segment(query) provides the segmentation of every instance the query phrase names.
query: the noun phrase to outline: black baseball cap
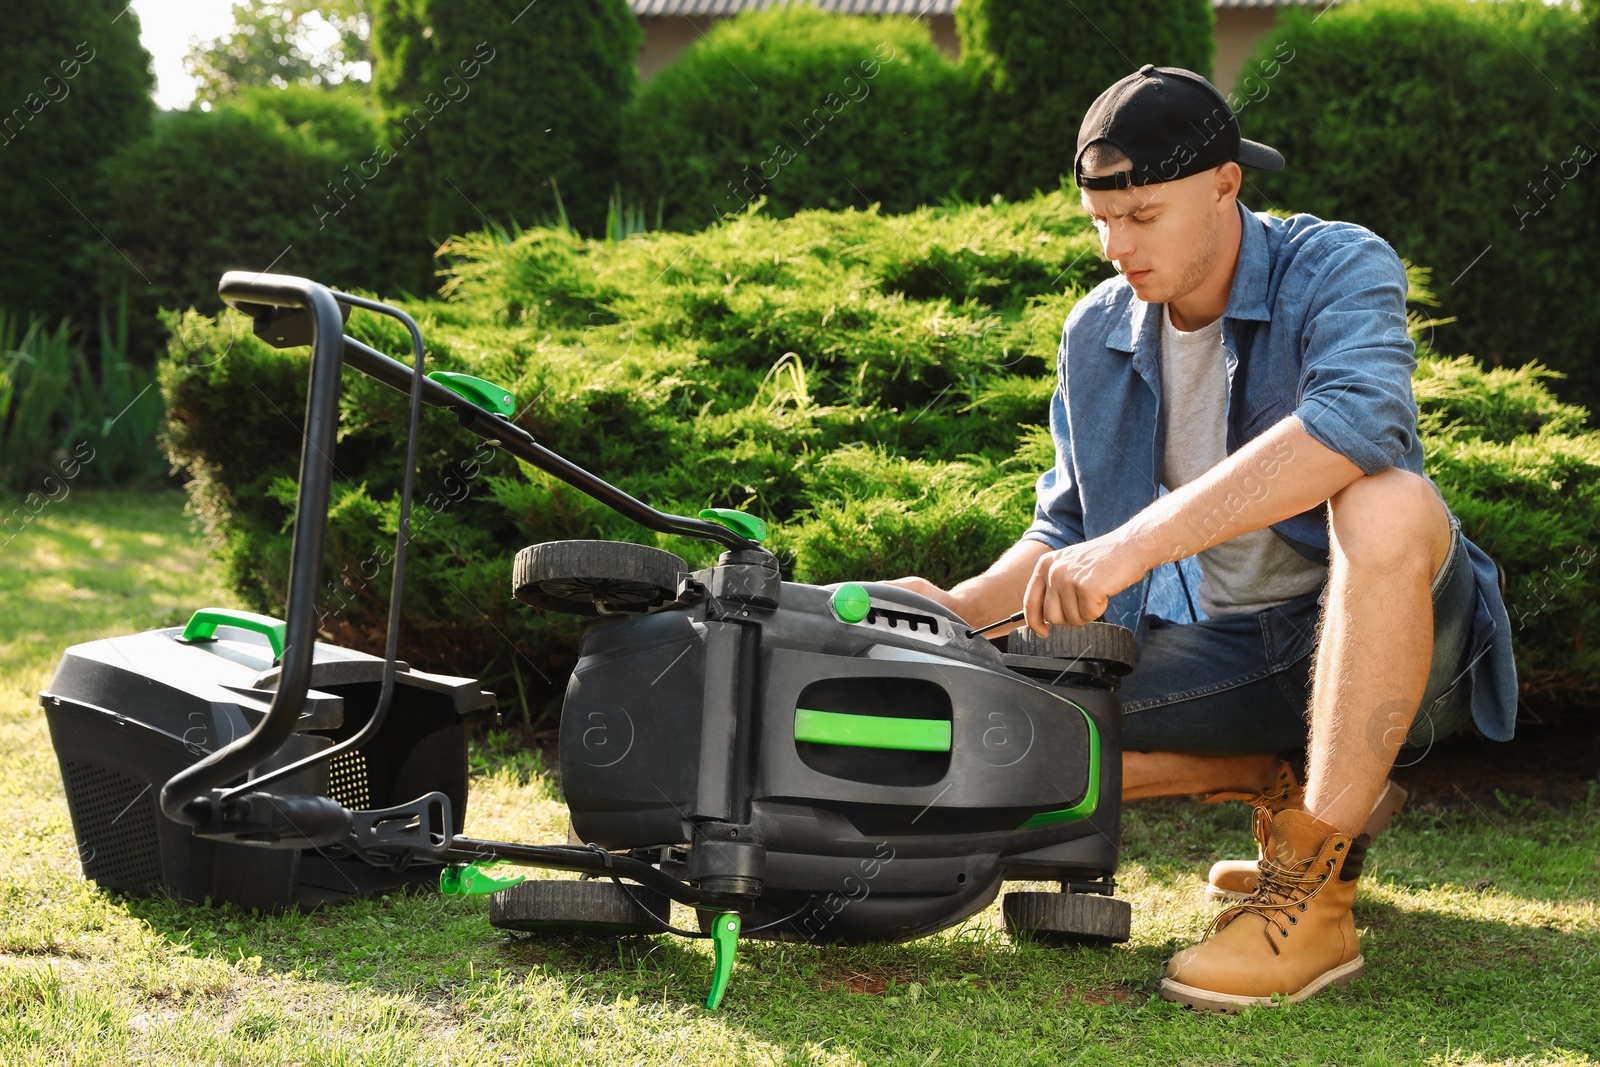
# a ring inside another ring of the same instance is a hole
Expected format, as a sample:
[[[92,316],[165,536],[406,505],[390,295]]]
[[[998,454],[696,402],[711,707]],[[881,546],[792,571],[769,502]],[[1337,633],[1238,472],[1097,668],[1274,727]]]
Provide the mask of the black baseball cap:
[[[1206,79],[1186,69],[1145,65],[1105,90],[1089,109],[1079,130],[1074,169],[1076,185],[1093,190],[1120,189],[1181,179],[1231,161],[1263,170],[1280,171],[1285,161],[1277,149],[1242,138],[1236,116],[1222,94]],[[1087,177],[1081,163],[1087,147],[1104,141],[1122,151],[1133,163],[1132,170],[1098,177]]]

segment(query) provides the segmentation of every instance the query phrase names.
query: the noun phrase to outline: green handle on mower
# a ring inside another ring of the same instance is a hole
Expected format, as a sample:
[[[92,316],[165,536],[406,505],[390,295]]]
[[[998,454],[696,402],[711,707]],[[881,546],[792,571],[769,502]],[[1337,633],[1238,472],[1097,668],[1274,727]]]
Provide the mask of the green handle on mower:
[[[489,381],[459,372],[433,371],[426,376],[473,403],[499,415],[508,417],[514,412],[514,399],[509,391]]]
[[[699,517],[718,523],[756,543],[763,542],[768,535],[768,526],[764,520],[733,509],[717,508],[706,508],[697,513]]]
[[[282,659],[286,637],[286,623],[264,615],[241,610],[221,608],[205,608],[196,611],[186,625],[179,639],[188,642],[215,640],[217,626],[231,626],[265,635],[276,659]]]

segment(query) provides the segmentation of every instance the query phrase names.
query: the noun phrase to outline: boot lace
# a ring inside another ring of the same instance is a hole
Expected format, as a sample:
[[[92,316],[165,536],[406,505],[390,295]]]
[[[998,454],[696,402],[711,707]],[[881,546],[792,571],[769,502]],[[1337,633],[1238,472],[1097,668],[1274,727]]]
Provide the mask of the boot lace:
[[[1320,892],[1332,875],[1336,860],[1330,857],[1324,861],[1321,871],[1317,870],[1317,859],[1313,858],[1293,867],[1283,865],[1264,857],[1259,862],[1260,875],[1256,888],[1249,898],[1224,910],[1213,919],[1205,932],[1203,939],[1209,938],[1235,919],[1247,913],[1258,915],[1264,920],[1263,933],[1276,956],[1282,953],[1272,932],[1275,927],[1280,938],[1288,937],[1288,927],[1283,920],[1287,916],[1291,925],[1295,922],[1294,917],[1285,915],[1292,909],[1304,913],[1308,902]]]

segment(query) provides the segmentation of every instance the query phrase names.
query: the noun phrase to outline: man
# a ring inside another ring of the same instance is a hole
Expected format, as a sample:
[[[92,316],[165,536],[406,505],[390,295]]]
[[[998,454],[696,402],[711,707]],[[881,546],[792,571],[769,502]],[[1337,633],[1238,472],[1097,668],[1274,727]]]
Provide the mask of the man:
[[[987,572],[944,591],[917,577],[898,580],[981,626],[1023,608],[1035,633],[1103,618],[1135,628],[1142,661],[1125,682],[1124,798],[1211,793],[1255,797],[1259,861],[1214,867],[1212,893],[1245,898],[1219,915],[1203,941],[1170,961],[1162,997],[1220,1011],[1297,1000],[1357,977],[1364,967],[1351,910],[1365,847],[1395,806],[1386,780],[1401,746],[1423,746],[1472,718],[1487,737],[1509,739],[1517,701],[1508,622],[1492,561],[1466,539],[1423,470],[1405,315],[1406,273],[1394,250],[1368,230],[1349,224],[1252,214],[1237,202],[1245,166],[1275,171],[1284,165],[1276,150],[1241,138],[1236,118],[1210,82],[1188,71],[1147,65],[1106,90],[1080,128],[1074,175],[1116,276],[1079,301],[1065,323],[1050,418],[1057,464],[1039,480],[1035,523]],[[1201,620],[1179,625],[1147,615],[1151,572],[1194,555],[1199,559]],[[1307,745],[1304,791],[1275,752]]]

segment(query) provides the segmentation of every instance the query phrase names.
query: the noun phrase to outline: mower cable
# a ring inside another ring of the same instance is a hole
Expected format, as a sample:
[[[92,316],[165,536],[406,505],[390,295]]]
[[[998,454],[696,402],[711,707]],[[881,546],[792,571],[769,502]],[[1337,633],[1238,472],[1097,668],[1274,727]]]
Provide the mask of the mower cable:
[[[608,875],[607,877],[645,914],[659,926],[663,932],[671,933],[682,937],[694,939],[711,939],[711,934],[674,927],[669,921],[661,919],[658,915],[643,903],[619,877],[614,875]]]
[[[630,887],[617,876],[607,876],[645,913],[659,925],[663,931],[684,937],[698,939],[713,939],[713,934],[687,930],[675,927],[668,922],[659,918],[632,893]],[[741,934],[747,935],[764,931],[788,922],[810,908],[817,899],[813,893],[797,908],[788,914],[763,925],[744,929]]]

